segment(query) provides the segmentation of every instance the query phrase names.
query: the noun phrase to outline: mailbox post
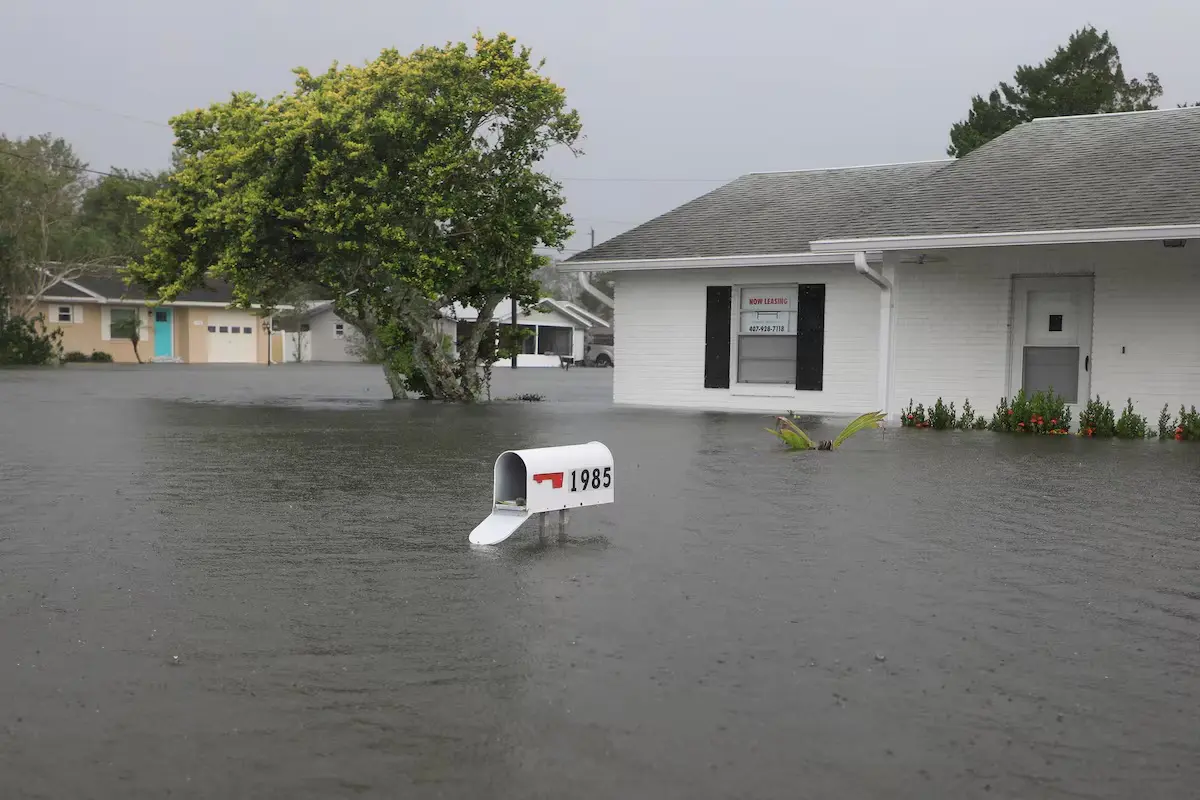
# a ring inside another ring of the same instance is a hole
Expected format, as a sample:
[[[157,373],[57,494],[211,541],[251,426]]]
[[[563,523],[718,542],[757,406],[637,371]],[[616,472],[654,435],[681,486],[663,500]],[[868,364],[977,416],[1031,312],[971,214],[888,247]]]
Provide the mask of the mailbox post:
[[[495,463],[492,513],[472,531],[469,538],[471,543],[487,545],[496,544],[508,538],[534,514],[539,514],[539,533],[544,534],[545,524],[544,513],[560,511],[560,540],[565,534],[568,509],[614,502],[614,466],[611,452],[603,443],[591,442],[587,444],[508,451],[500,455]]]

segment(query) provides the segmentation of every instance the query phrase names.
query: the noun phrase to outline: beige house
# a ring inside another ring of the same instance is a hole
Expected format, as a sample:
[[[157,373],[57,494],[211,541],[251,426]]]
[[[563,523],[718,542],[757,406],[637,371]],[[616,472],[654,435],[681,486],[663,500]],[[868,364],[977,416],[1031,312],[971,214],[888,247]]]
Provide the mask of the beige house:
[[[110,354],[115,362],[132,363],[137,361],[130,340],[114,335],[114,323],[132,316],[140,321],[141,330],[138,351],[142,360],[181,363],[267,363],[269,350],[269,326],[257,312],[230,308],[232,288],[220,281],[209,281],[208,287],[185,293],[171,303],[150,306],[143,291],[127,284],[116,274],[86,276],[59,283],[50,288],[33,312],[43,314],[48,328],[63,331],[62,344],[65,352],[80,352],[87,355],[98,351]]]

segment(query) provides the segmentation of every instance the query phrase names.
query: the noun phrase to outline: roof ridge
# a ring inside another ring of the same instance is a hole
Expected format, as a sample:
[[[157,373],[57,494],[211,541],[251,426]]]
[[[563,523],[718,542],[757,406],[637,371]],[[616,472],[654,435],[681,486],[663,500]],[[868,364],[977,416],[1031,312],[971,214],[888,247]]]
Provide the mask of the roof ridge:
[[[1101,112],[1097,113],[1039,117],[1029,121],[1031,123],[1041,123],[1065,120],[1115,117],[1164,113],[1170,113],[1194,111],[1200,111],[1200,107],[1189,106],[1181,108],[1165,108],[1118,112]]]
[[[931,159],[843,166],[809,168],[803,169],[773,170],[756,171],[745,173],[742,177],[753,175],[788,174],[839,171],[846,171],[896,166],[911,166],[923,164],[948,163],[956,160],[952,158],[941,158],[939,159]]]

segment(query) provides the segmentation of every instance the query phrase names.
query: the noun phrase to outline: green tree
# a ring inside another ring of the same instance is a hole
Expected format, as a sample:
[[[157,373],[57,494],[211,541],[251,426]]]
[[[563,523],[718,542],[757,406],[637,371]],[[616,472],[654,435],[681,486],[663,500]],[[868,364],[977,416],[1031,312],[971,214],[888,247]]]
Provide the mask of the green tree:
[[[165,185],[170,172],[131,171],[113,167],[110,173],[88,186],[82,197],[80,220],[81,225],[110,251],[120,253],[132,259],[142,256],[142,231],[148,221],[140,206],[139,198],[154,194]]]
[[[29,315],[49,288],[60,281],[73,279],[94,266],[119,262],[109,246],[82,222],[80,214],[84,197],[90,185],[86,166],[65,140],[47,135],[13,140],[0,135],[0,251],[0,290],[10,298],[15,313],[21,316]]]
[[[542,75],[527,50],[503,33],[490,39],[477,34],[473,43],[422,48],[407,56],[390,49],[362,67],[333,67],[320,75],[298,68],[295,90],[268,100],[248,94],[173,118],[180,158],[164,190],[145,200],[147,253],[129,272],[153,294],[167,301],[213,274],[234,284],[236,304],[274,307],[291,287],[306,282],[322,287],[334,300],[336,311],[378,347],[394,395],[416,390],[431,398],[471,401],[481,394],[480,347],[495,307],[510,294],[527,304],[537,300],[536,270],[547,262],[534,248],[560,248],[572,229],[560,185],[534,169],[552,146],[575,147],[582,131],[577,113],[566,106],[564,90]],[[439,311],[455,301],[480,309],[479,323],[453,356]]]
[[[950,131],[951,144],[947,151],[952,157],[962,157],[1020,124],[1041,117],[1080,115],[1156,109],[1155,100],[1163,94],[1158,76],[1149,72],[1144,80],[1126,78],[1117,49],[1106,30],[1103,34],[1091,25],[1071,34],[1067,44],[1056,49],[1054,54],[1037,66],[1018,66],[1012,84],[1003,82],[985,98],[978,95],[974,97],[966,120],[954,124]]]

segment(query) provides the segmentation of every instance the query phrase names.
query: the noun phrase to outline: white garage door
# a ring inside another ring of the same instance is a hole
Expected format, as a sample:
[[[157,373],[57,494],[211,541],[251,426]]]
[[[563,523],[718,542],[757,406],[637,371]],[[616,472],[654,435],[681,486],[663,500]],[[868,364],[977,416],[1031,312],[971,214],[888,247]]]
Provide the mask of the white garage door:
[[[256,363],[256,339],[255,332],[256,318],[248,314],[236,312],[209,312],[206,318],[208,342],[208,363]]]

